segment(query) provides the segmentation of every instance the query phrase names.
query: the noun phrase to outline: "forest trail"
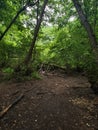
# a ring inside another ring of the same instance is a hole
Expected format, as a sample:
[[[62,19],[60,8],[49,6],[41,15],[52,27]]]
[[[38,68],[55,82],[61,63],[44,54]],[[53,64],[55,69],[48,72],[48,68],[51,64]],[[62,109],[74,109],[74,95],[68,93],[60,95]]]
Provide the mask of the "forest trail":
[[[4,117],[0,119],[0,130],[98,130],[98,126],[97,122],[98,116],[98,96],[96,96],[90,88],[90,85],[86,77],[79,75],[81,74],[68,75],[56,73],[55,74],[51,73],[47,73],[47,74],[42,75],[42,79],[38,80],[33,79],[30,81],[25,81],[24,83],[20,83],[9,81],[11,82],[0,83],[0,111],[1,111],[7,106],[11,103],[22,93],[24,93],[24,96],[22,100],[15,105],[8,111]]]

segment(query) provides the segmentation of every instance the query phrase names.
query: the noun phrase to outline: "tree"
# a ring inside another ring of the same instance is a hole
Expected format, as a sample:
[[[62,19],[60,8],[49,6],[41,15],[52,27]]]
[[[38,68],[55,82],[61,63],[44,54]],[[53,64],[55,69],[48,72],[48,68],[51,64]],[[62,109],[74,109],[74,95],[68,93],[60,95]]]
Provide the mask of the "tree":
[[[98,46],[96,37],[94,32],[92,28],[85,15],[78,0],[72,0],[77,11],[82,24],[83,24],[84,27],[88,35],[89,39],[91,43],[92,48],[95,55],[95,57],[98,53],[97,54],[98,49],[97,51]],[[88,80],[91,82],[92,86],[92,89],[96,92],[94,93],[98,93],[98,81],[97,76],[98,78],[98,72],[94,71],[94,73],[90,74],[94,76],[89,76],[90,79]],[[96,57],[97,66],[98,68],[98,57]],[[95,69],[94,67],[93,69]]]
[[[38,1],[34,3],[30,3],[30,1],[28,1],[25,6],[22,7],[17,13],[8,26],[5,30],[0,37],[0,40],[2,40],[5,35],[11,27],[16,20],[20,14],[21,13],[28,7],[31,7],[35,5]]]
[[[77,11],[80,19],[84,27],[87,32],[89,38],[91,42],[92,47],[95,48],[97,47],[97,42],[96,37],[91,26],[88,21],[81,7],[81,5],[80,5],[78,0],[72,0]]]
[[[36,26],[35,26],[33,39],[28,53],[24,61],[24,64],[27,65],[28,65],[32,57],[32,53],[36,42],[39,31],[41,24],[44,13],[46,6],[48,2],[48,0],[44,0],[44,1],[41,11],[39,18],[37,18]]]

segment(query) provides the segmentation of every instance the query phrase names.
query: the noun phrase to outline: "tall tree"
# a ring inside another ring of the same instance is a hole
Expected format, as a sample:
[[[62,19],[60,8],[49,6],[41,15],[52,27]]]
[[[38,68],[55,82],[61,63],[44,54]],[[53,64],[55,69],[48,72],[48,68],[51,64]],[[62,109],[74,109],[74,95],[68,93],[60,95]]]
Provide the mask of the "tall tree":
[[[83,24],[84,27],[87,32],[89,39],[91,43],[92,48],[96,56],[96,61],[98,66],[98,54],[97,50],[98,52],[97,48],[98,50],[98,45],[96,37],[94,32],[92,28],[85,15],[78,0],[72,0],[77,11],[82,24]],[[91,82],[92,86],[92,89],[96,92],[94,93],[98,93],[98,78],[97,80],[98,76],[98,72],[96,72],[92,74],[93,76],[88,80]]]
[[[38,17],[37,15],[37,20],[36,25],[34,30],[34,34],[32,42],[28,53],[24,61],[24,64],[27,65],[28,65],[32,57],[32,53],[36,42],[37,38],[40,28],[42,20],[45,10],[46,6],[48,2],[48,0],[44,0],[44,1],[41,11],[39,18]],[[37,10],[37,14],[38,16],[38,12]]]

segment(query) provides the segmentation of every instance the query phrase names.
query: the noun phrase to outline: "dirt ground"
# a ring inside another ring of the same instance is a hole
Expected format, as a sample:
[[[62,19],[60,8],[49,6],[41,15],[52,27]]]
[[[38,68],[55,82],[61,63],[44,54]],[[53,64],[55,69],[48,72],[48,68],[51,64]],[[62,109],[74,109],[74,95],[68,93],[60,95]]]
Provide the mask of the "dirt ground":
[[[24,96],[18,103],[13,105],[11,109],[9,109],[5,115],[0,120],[0,130],[98,130],[98,100],[98,96],[94,94],[92,90],[90,89],[90,85],[86,77],[82,76],[81,74],[77,74],[71,75],[53,73],[51,72],[52,73],[43,74],[41,79],[39,80],[32,79],[31,81],[20,82],[20,83],[12,81],[0,83],[0,111],[4,110],[5,108],[15,100],[22,94],[23,92]]]

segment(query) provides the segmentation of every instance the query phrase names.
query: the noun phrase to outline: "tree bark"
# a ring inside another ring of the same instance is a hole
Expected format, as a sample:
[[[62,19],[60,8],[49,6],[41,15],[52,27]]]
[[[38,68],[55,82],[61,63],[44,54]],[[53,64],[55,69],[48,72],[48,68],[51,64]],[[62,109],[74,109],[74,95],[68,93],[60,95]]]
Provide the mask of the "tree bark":
[[[48,0],[44,0],[44,1],[41,11],[39,18],[38,20],[37,18],[37,22],[34,30],[34,35],[30,48],[28,53],[24,61],[24,64],[27,65],[28,65],[32,57],[32,53],[36,42],[39,31],[41,24],[44,13],[46,6],[48,2]]]
[[[84,27],[87,32],[89,39],[90,40],[93,52],[95,54],[96,60],[96,66],[98,66],[98,54],[97,50],[98,52],[97,48],[98,49],[97,45],[98,46],[96,37],[94,32],[85,15],[81,7],[81,5],[80,5],[78,0],[72,0],[76,9],[76,11],[77,11],[82,24],[83,24]],[[98,76],[98,72],[94,72],[96,73],[92,73],[91,76],[92,74],[91,79],[88,75],[88,79],[91,84],[91,88],[93,89],[96,94],[98,94],[98,81],[97,80]],[[94,77],[94,82],[93,80]],[[94,67],[93,69],[95,69]]]
[[[14,17],[8,26],[0,37],[0,40],[2,40],[5,35],[11,27],[16,20],[20,14],[21,13],[29,6],[34,6],[38,1],[34,3],[29,3],[29,2],[17,12],[16,16]]]
[[[81,5],[80,5],[78,0],[72,0],[74,4],[75,7],[80,19],[82,24],[83,24],[84,27],[87,32],[89,39],[91,43],[91,45],[93,49],[97,47],[98,44],[97,43],[96,37],[91,26],[88,21],[81,7]]]

